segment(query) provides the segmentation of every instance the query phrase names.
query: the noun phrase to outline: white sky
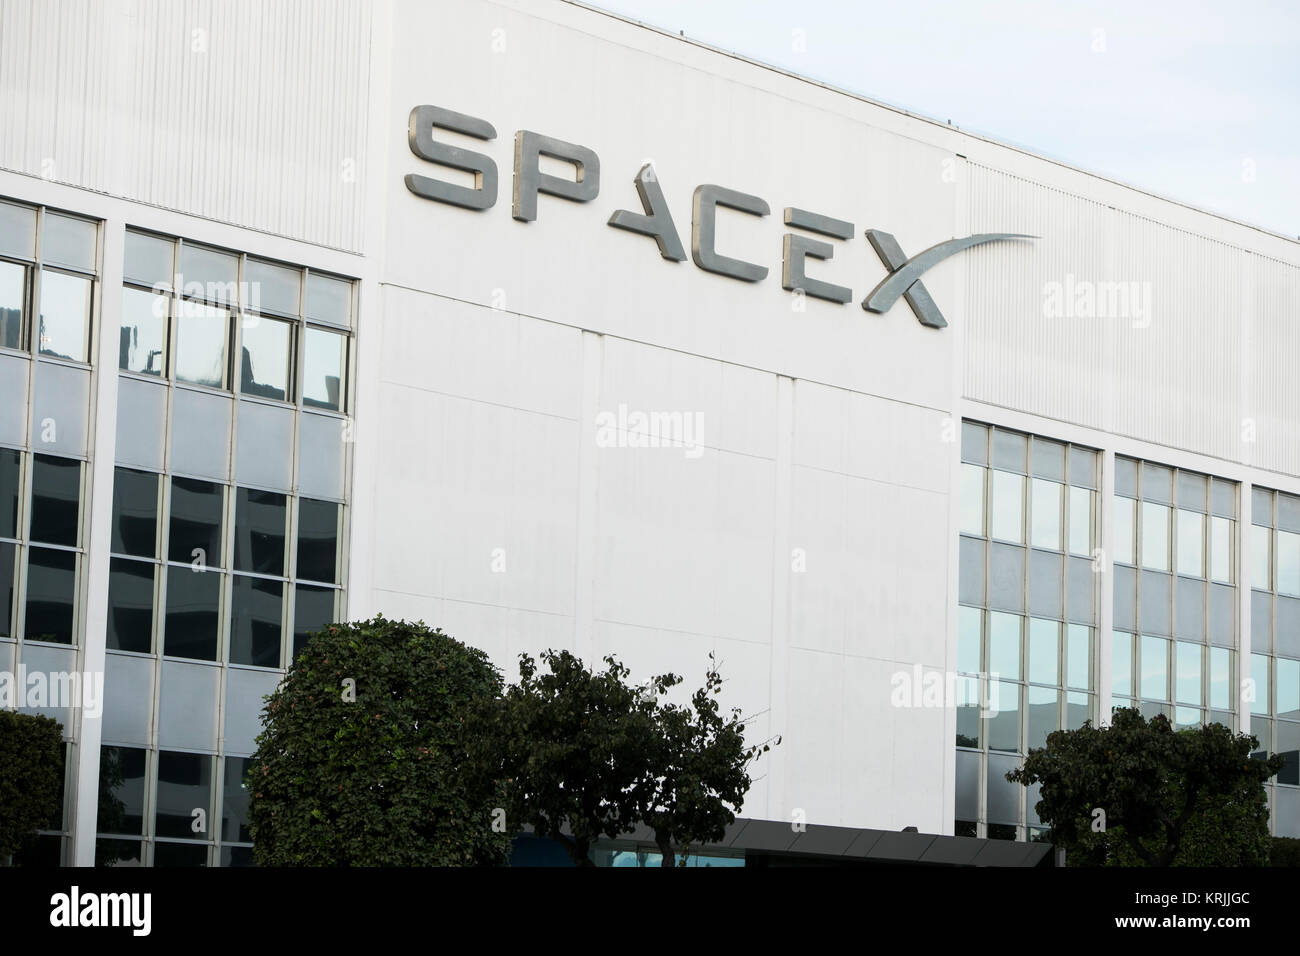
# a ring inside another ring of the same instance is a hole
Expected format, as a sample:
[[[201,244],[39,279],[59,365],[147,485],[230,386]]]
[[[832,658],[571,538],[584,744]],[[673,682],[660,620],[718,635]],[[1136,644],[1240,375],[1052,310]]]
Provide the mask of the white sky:
[[[1292,237],[1300,236],[1300,1],[1100,0],[1088,4],[1063,0],[976,2],[970,0],[589,0],[593,5],[898,106],[1169,197]],[[796,31],[802,31],[804,51],[796,49]]]

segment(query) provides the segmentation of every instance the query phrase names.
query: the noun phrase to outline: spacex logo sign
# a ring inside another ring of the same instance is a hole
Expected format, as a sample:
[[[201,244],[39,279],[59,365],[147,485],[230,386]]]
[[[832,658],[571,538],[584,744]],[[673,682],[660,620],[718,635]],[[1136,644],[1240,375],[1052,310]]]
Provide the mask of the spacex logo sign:
[[[438,141],[433,132],[443,130],[485,141],[496,139],[496,129],[487,121],[431,105],[420,105],[409,113],[408,140],[411,153],[429,163],[473,174],[473,188],[417,174],[405,175],[406,188],[417,196],[471,210],[485,211],[497,203],[498,173],[495,161],[485,154]],[[590,202],[600,194],[600,166],[598,156],[589,148],[522,129],[515,134],[512,216],[523,223],[537,220],[539,194],[576,202]],[[920,278],[929,268],[965,249],[988,242],[1036,237],[1009,233],[986,233],[941,242],[909,258],[891,234],[871,228],[864,234],[889,273],[862,301],[863,310],[885,314],[901,296],[923,325],[940,329],[948,324]],[[717,185],[698,185],[692,202],[691,257],[699,269],[752,283],[766,278],[768,267],[722,254],[715,246],[715,226],[719,207],[762,218],[772,211],[765,199]],[[633,178],[642,211],[617,210],[608,219],[607,225],[654,239],[662,258],[680,263],[687,257],[652,164],[646,163]],[[852,289],[808,276],[808,260],[830,261],[836,248],[824,239],[788,232],[783,236],[782,289],[841,304],[852,301]],[[844,241],[854,238],[854,224],[793,206],[784,208],[783,224],[826,238]],[[573,165],[573,179],[540,172],[541,156]]]

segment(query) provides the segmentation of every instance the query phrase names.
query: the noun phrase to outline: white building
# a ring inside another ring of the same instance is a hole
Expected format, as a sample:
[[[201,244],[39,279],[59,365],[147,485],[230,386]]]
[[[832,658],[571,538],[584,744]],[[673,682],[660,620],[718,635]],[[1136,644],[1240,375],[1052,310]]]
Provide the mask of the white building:
[[[0,672],[104,674],[104,707],[35,705],[64,721],[69,759],[64,817],[41,844],[44,859],[230,864],[248,859],[238,780],[258,729],[258,711],[304,632],[334,618],[420,618],[487,651],[512,679],[518,652],[565,646],[591,662],[613,652],[641,675],[672,669],[698,684],[712,650],[756,739],[784,738],[757,768],[745,820],[1026,840],[1037,834],[1032,800],[1001,776],[1048,733],[1134,700],[1183,724],[1220,718],[1291,759],[1269,790],[1276,834],[1300,836],[1300,376],[1300,244],[1229,220],[565,0],[343,0],[298,4],[0,2],[0,581],[13,583],[0,617]],[[961,691],[995,671],[996,714],[919,693],[929,680]],[[953,238],[1015,233],[954,253],[923,272],[907,259]],[[116,774],[117,806],[97,807],[100,773]]]

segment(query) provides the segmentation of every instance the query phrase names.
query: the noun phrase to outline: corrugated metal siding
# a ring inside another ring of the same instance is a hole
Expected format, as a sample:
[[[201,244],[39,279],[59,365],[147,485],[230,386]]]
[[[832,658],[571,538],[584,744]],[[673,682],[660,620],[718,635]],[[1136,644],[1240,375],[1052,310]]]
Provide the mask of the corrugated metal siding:
[[[0,0],[0,167],[335,248],[359,251],[363,232],[363,177],[368,99],[370,14],[365,0],[131,0]]]
[[[968,252],[964,379],[966,397],[1196,452],[1300,475],[1296,420],[1300,390],[1296,373],[1300,295],[1300,268],[994,169],[970,164],[970,231],[1013,231],[1040,236],[1031,245],[993,244]],[[1044,307],[1050,282],[1068,288],[1072,277],[1076,290],[1080,282],[1129,284],[1138,296],[1117,314],[1051,318]],[[1244,420],[1257,423],[1254,442]]]

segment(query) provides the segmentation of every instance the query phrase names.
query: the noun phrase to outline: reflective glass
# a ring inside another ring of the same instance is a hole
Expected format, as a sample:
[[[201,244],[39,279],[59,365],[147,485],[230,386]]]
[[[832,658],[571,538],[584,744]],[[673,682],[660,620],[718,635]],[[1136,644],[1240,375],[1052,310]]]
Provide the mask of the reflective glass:
[[[0,262],[0,348],[19,349],[23,348],[22,332],[24,324],[27,276],[27,268],[19,264],[8,262]]]
[[[36,232],[36,210],[32,207],[0,201],[0,252],[29,260],[35,258]]]
[[[1086,690],[1092,688],[1091,671],[1091,643],[1092,629],[1083,625],[1071,624],[1067,626],[1067,686]]]
[[[1163,571],[1170,571],[1169,548],[1169,531],[1170,511],[1168,507],[1147,501],[1142,501],[1142,548],[1141,561],[1144,568]]]
[[[284,266],[249,258],[245,262],[244,280],[246,287],[246,307],[256,311],[268,311],[291,316],[298,316],[301,284],[301,271]]]
[[[1269,704],[1269,659],[1266,655],[1258,654],[1251,654],[1251,675],[1254,699],[1251,703],[1250,714],[1255,715],[1266,715],[1270,713]]]
[[[1112,637],[1112,694],[1129,697],[1133,695],[1132,670],[1133,636],[1126,632],[1114,631]]]
[[[243,488],[236,489],[234,566],[236,570],[279,576],[284,574],[286,528],[287,511],[285,494]]]
[[[1028,733],[1026,743],[1028,749],[1045,747],[1047,735],[1059,729],[1059,691],[1055,688],[1031,686],[1027,690],[1027,709]]]
[[[307,318],[345,327],[350,325],[351,291],[351,282],[315,273],[310,273],[307,278],[306,287],[305,313]]]
[[[1160,638],[1143,635],[1141,639],[1140,664],[1141,670],[1141,687],[1140,692],[1142,697],[1155,700],[1168,700],[1168,641]]]
[[[80,461],[36,454],[33,465],[30,539],[39,542],[73,547],[77,546],[81,466]]]
[[[995,470],[992,474],[992,537],[1007,541],[1023,542],[1023,517],[1024,479],[1021,475]]]
[[[1025,435],[996,428],[992,434],[992,464],[995,469],[1010,471],[1022,474],[1026,474],[1027,439]]]
[[[1091,554],[1092,528],[1092,508],[1093,492],[1089,489],[1071,486],[1069,490],[1069,551],[1074,555],[1087,556]]]
[[[990,681],[990,691],[987,710],[987,737],[989,749],[1014,752],[1020,749],[1020,685],[1005,681]]]
[[[958,697],[955,702],[957,723],[955,745],[959,747],[967,747],[974,748],[979,746],[978,736],[979,732],[980,707],[979,686],[981,680],[977,677],[958,677],[954,685],[954,691]]]
[[[153,864],[157,868],[194,867],[207,867],[208,849],[207,844],[180,843],[160,840],[155,842]]]
[[[981,637],[981,626],[983,613],[980,609],[966,606],[959,606],[958,611],[958,672],[975,674],[980,672]]]
[[[1064,483],[1066,479],[1065,472],[1065,445],[1040,438],[1033,438],[1031,448],[1031,467],[1033,475],[1055,482]]]
[[[1164,504],[1172,504],[1173,472],[1167,467],[1144,462],[1141,466],[1142,488],[1142,499],[1158,502]]]
[[[28,551],[27,584],[24,633],[25,640],[72,644],[74,635],[74,606],[76,591],[76,556],[74,552],[33,547]]]
[[[1056,685],[1058,681],[1059,634],[1060,623],[1031,617],[1029,624],[1029,647],[1028,680],[1035,683]]]
[[[0,637],[14,637],[14,595],[17,546],[11,543],[0,542]]]
[[[168,552],[168,560],[190,564],[196,562],[207,567],[219,567],[221,563],[221,530],[223,503],[221,485],[200,480],[175,477],[172,481]]]
[[[1016,680],[1020,678],[1020,657],[1021,623],[1023,619],[1019,616],[998,612],[991,612],[989,616],[989,672],[1005,679]]]
[[[168,656],[210,661],[217,659],[218,625],[222,574],[212,571],[196,571],[189,567],[168,567],[166,586],[166,609],[164,653]]]
[[[229,304],[238,300],[237,290],[238,258],[230,254],[182,242],[179,264],[179,279],[183,293],[188,297]]]
[[[1300,661],[1283,658],[1276,658],[1276,711],[1279,718],[1290,720],[1300,720]]]
[[[227,757],[224,762],[225,777],[223,789],[222,828],[220,836],[223,841],[252,842],[248,824],[248,812],[249,796],[244,780],[252,764],[251,758]]]
[[[115,553],[154,558],[157,552],[158,475],[119,467],[115,470],[113,492],[113,516],[110,549]]]
[[[224,388],[226,381],[226,353],[229,335],[228,314],[225,310],[186,300],[178,300],[177,305],[176,379],[180,381],[216,388]]]
[[[1209,652],[1209,707],[1226,710],[1232,706],[1231,697],[1230,650],[1222,647],[1210,647]]]
[[[1177,513],[1177,569],[1179,574],[1197,577],[1205,577],[1203,554],[1204,515],[1191,511],[1179,509]]]
[[[343,372],[345,360],[345,336],[316,328],[307,328],[305,334],[303,380],[303,401],[305,406],[337,410],[341,410],[343,394]]]
[[[43,269],[41,275],[38,339],[39,353],[78,362],[86,362],[88,353],[88,336],[91,295],[91,279]]]
[[[297,533],[297,557],[296,578],[337,584],[339,518],[340,506],[336,503],[303,498],[299,503],[299,513]]]
[[[241,348],[240,371],[241,391],[246,394],[283,401],[289,397],[288,389],[292,331],[291,324],[247,313],[241,320]]]
[[[1276,589],[1279,593],[1295,596],[1300,595],[1300,534],[1280,530],[1276,532],[1277,548],[1277,566]]]
[[[122,306],[119,348],[119,368],[127,371],[160,376],[165,374],[167,348],[166,333],[169,297],[149,291],[124,286],[122,293]]]
[[[961,467],[961,532],[984,536],[984,477],[987,470],[979,466],[963,463]]]
[[[984,466],[988,465],[988,430],[986,426],[969,422],[963,422],[962,429],[962,441],[961,454],[963,462]]]
[[[152,637],[155,566],[150,563],[121,558],[111,558],[110,565],[107,627],[107,645],[109,649],[146,653],[152,650]]]
[[[1273,530],[1256,525],[1250,525],[1251,558],[1251,587],[1262,590],[1270,590],[1272,586],[1270,541]]]
[[[1031,542],[1033,546],[1058,551],[1062,549],[1061,538],[1061,521],[1063,485],[1036,477],[1032,479],[1031,492]]]
[[[1232,583],[1231,563],[1232,543],[1232,522],[1228,517],[1212,517],[1210,526],[1211,548],[1210,552],[1211,564],[1211,577],[1215,582]]]
[[[173,254],[174,244],[171,240],[127,230],[125,238],[124,259],[124,277],[128,280],[152,287],[171,287],[173,280]]]
[[[95,271],[97,228],[96,223],[47,211],[44,215],[41,228],[42,261],[90,272]]]
[[[1072,730],[1078,730],[1091,716],[1091,705],[1092,695],[1076,691],[1069,691],[1066,695],[1066,714],[1065,729]]]
[[[1134,517],[1136,501],[1118,496],[1114,501],[1113,521],[1114,549],[1114,562],[1132,565],[1136,565],[1134,546]]]
[[[233,579],[232,596],[230,651],[230,663],[279,668],[283,609],[283,582],[235,575]]]
[[[1138,495],[1137,486],[1137,464],[1133,460],[1117,456],[1115,460],[1115,475],[1114,490],[1117,495],[1135,499]]]
[[[20,497],[21,465],[22,461],[20,451],[0,447],[0,538],[16,538],[18,526],[18,508]]]
[[[155,832],[158,836],[194,839],[206,839],[209,835],[207,826],[196,830],[207,818],[211,808],[211,788],[212,758],[206,755],[166,751],[159,751],[157,756],[158,770],[157,809],[155,817]],[[195,809],[204,811],[201,817],[194,813]]]
[[[327,588],[300,585],[295,588],[295,605],[293,651],[295,657],[306,644],[311,634],[321,631],[335,620],[335,590]]]
[[[134,748],[103,746],[101,750],[99,766],[100,776],[96,830],[103,834],[143,834],[145,783],[146,750]]]
[[[1175,699],[1178,703],[1198,705],[1202,704],[1202,688],[1201,683],[1203,650],[1201,645],[1184,642],[1175,642]]]

